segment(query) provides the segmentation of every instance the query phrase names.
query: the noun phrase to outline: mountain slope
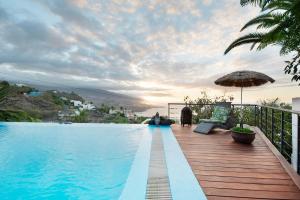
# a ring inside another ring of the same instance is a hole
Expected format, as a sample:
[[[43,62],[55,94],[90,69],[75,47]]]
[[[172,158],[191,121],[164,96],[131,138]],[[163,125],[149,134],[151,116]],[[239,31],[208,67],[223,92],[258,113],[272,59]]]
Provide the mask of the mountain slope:
[[[72,91],[81,96],[88,101],[92,101],[96,106],[101,106],[101,104],[104,104],[117,107],[122,106],[131,109],[136,112],[143,111],[152,107],[153,106],[143,103],[142,99],[112,92],[106,90],[100,89],[86,88],[82,88],[60,87],[55,87],[40,85],[36,85],[31,84],[33,87],[43,91],[48,90],[56,90],[61,91],[72,92]]]

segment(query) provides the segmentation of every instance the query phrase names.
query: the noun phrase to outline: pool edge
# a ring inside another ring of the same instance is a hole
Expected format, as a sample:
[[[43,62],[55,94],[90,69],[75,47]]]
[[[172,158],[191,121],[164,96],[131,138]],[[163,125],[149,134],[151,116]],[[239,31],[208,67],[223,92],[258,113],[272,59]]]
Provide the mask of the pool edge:
[[[169,127],[163,127],[159,129],[161,130],[163,139],[165,156],[167,165],[170,184],[172,196],[174,200],[180,200],[184,199],[195,200],[207,200],[206,196],[194,174],[187,160],[184,155],[178,142],[173,133],[172,129]]]
[[[151,149],[152,139],[152,135],[149,129],[147,129],[143,134],[141,143],[140,143],[132,165],[132,167],[130,171],[124,187],[122,192],[119,198],[120,200],[124,200],[133,199],[131,200],[140,199],[144,199],[146,195],[147,182],[148,178],[148,170],[149,166]]]

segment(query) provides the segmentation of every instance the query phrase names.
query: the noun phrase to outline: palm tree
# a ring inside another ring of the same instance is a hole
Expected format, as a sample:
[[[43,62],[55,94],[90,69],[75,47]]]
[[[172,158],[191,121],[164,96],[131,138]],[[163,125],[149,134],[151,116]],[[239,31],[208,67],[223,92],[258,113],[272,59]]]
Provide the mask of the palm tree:
[[[271,1],[273,0],[240,0],[240,4],[243,6],[245,6],[249,4],[256,5],[258,5],[263,8],[264,7]]]
[[[235,47],[246,44],[252,44],[251,50],[257,46],[257,50],[261,50],[270,45],[277,45],[281,46],[280,54],[287,54],[293,52],[297,53],[292,61],[288,62],[288,66],[286,66],[285,71],[286,73],[294,75],[293,80],[300,80],[300,71],[297,67],[300,63],[297,62],[300,54],[300,0],[241,0],[240,2],[242,6],[249,5],[247,4],[259,5],[262,9],[261,14],[248,22],[244,26],[241,30],[242,31],[249,27],[256,26],[259,31],[245,35],[237,39],[229,45],[225,51],[225,55],[226,54]],[[294,78],[296,74],[298,77]]]

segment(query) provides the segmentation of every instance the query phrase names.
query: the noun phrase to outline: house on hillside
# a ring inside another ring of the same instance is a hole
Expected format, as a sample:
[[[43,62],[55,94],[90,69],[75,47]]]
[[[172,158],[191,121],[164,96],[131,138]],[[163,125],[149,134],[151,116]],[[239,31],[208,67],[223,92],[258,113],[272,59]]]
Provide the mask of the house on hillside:
[[[65,97],[60,97],[61,100],[65,101],[69,100]]]
[[[70,100],[70,101],[74,106],[75,107],[82,107],[83,103],[81,101],[75,100]]]
[[[18,87],[26,87],[28,85],[17,83],[19,84],[14,84]]]
[[[86,103],[82,105],[83,110],[95,110],[96,108],[96,106],[91,103]]]
[[[123,111],[119,109],[115,109],[111,108],[109,111],[109,114],[114,114],[123,113]]]
[[[81,111],[86,110],[90,110],[88,111],[92,110],[95,110],[96,108],[95,104],[94,106],[93,103],[82,103],[81,101],[75,100],[70,100],[70,101],[74,106],[75,107],[79,109]]]

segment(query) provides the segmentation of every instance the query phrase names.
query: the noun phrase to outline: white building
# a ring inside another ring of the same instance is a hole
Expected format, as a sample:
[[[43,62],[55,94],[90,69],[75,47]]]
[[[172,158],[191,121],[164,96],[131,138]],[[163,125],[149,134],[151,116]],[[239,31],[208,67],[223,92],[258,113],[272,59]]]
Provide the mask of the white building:
[[[27,85],[23,84],[14,84],[18,87],[25,87]]]
[[[65,97],[60,97],[61,100],[67,101],[68,99]]]
[[[93,104],[89,103],[87,104],[83,104],[82,106],[83,110],[95,110],[96,108]]]
[[[75,108],[76,106],[80,111],[87,110],[95,110],[96,108],[96,106],[91,103],[83,103],[80,101],[74,100],[70,100],[71,104],[72,102]]]
[[[83,105],[81,101],[75,100],[70,100],[71,104],[72,102],[74,106],[77,107],[81,107]]]
[[[117,109],[110,109],[109,112],[109,114],[114,114],[123,113],[121,110]]]

